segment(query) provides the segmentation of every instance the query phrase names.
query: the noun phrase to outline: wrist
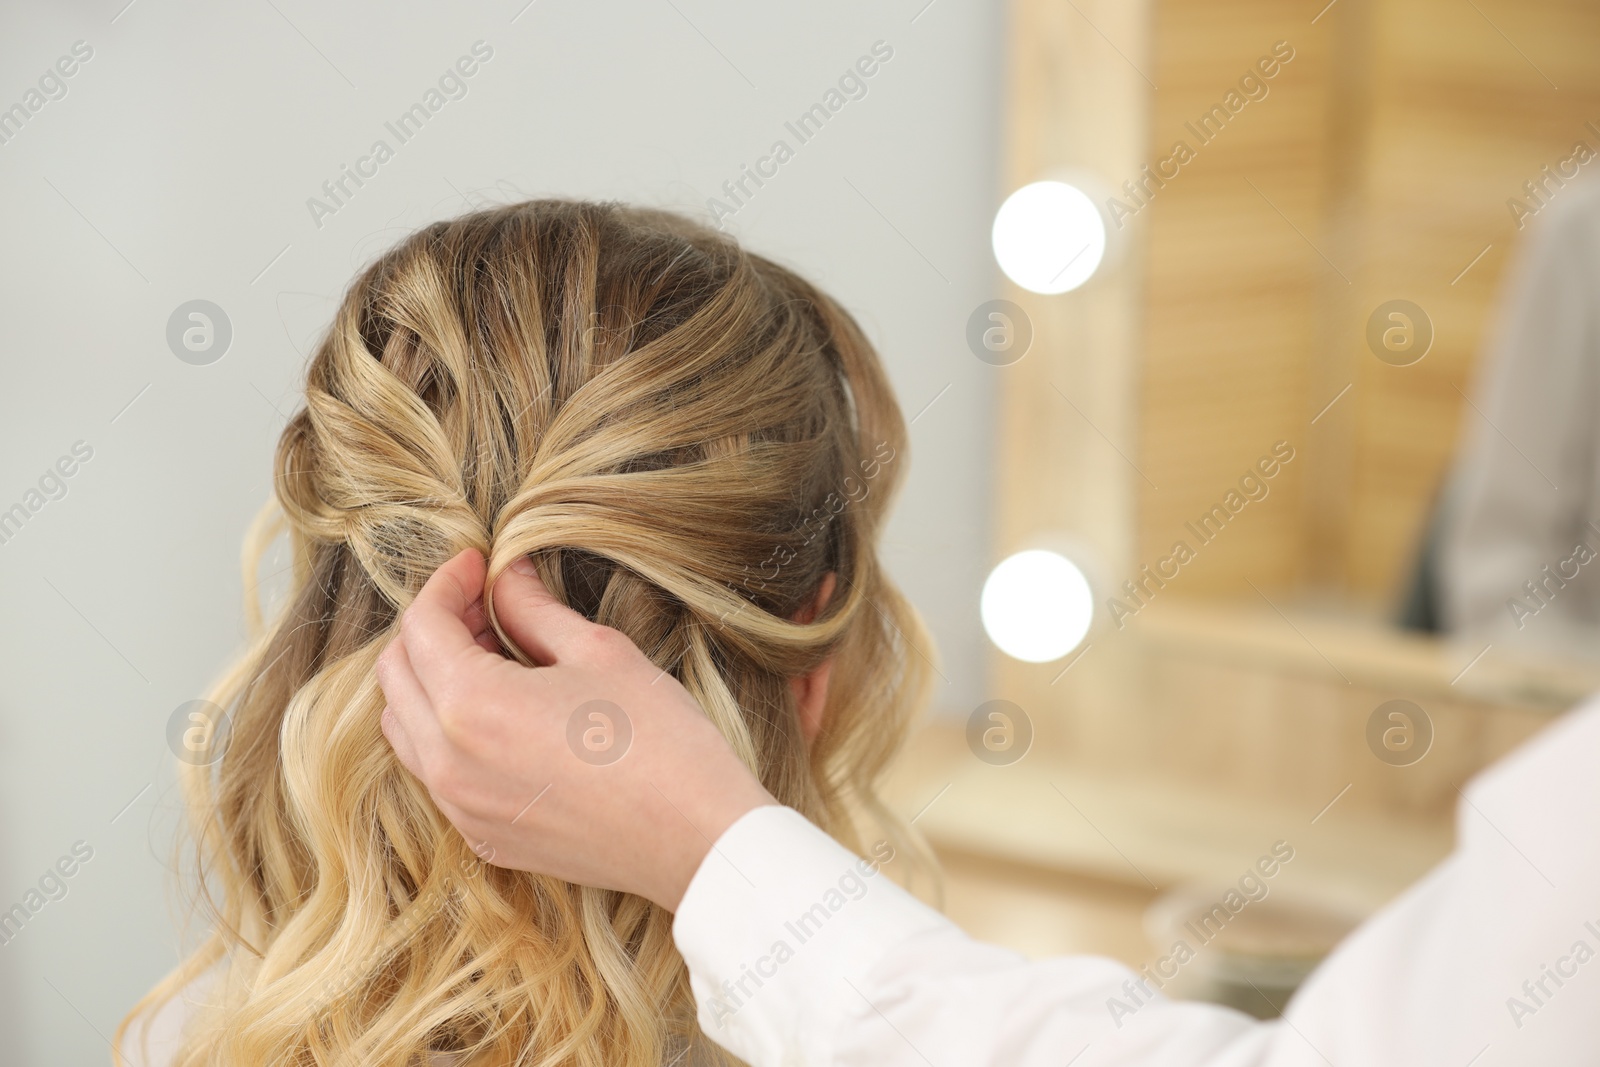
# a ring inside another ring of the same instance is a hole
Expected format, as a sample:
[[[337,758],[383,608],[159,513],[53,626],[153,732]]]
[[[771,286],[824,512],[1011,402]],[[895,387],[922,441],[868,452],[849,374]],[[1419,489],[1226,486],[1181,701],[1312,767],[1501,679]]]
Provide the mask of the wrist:
[[[776,799],[746,772],[702,792],[680,822],[681,831],[673,836],[661,858],[656,887],[645,895],[670,912],[676,912],[691,882],[716,843],[731,826],[749,812],[760,807],[778,805]]]

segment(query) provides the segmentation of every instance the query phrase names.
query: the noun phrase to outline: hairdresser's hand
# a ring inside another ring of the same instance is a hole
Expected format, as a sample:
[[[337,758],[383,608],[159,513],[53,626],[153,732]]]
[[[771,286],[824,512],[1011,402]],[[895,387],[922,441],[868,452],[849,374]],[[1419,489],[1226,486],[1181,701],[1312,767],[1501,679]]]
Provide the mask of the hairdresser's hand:
[[[484,861],[594,886],[633,892],[674,911],[713,841],[746,811],[775,801],[744,766],[688,693],[616,630],[595,625],[551,597],[525,558],[499,578],[491,594],[498,618],[508,634],[542,666],[531,670],[501,655],[483,605],[486,565],[481,553],[467,549],[438,570],[402,616],[399,633],[378,659],[378,680],[388,702],[381,726],[401,762],[427,787],[437,805]]]

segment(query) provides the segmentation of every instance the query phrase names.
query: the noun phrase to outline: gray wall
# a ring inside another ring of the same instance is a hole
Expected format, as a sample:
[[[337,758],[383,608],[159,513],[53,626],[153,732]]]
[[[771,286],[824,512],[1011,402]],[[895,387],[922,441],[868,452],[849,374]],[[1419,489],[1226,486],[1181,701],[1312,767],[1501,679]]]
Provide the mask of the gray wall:
[[[984,698],[976,596],[986,566],[993,371],[965,350],[966,315],[997,292],[986,236],[997,190],[1000,8],[971,0],[761,5],[695,0],[377,5],[248,0],[240,5],[111,0],[0,14],[0,109],[19,102],[78,40],[93,51],[0,149],[5,238],[1,253],[0,506],[41,504],[0,551],[0,649],[0,911],[20,902],[80,840],[93,852],[0,952],[0,1059],[20,1064],[106,1063],[114,1023],[178,953],[166,871],[178,808],[164,730],[172,710],[204,689],[241,641],[238,552],[247,523],[268,492],[271,448],[295,400],[305,355],[356,267],[415,226],[483,202],[547,193],[621,198],[705,212],[707,198],[782,138],[797,151],[727,225],[754,247],[797,266],[856,310],[886,358],[913,427],[913,473],[886,540],[891,567],[934,627],[943,659],[939,706],[960,713]],[[196,297],[220,304],[233,324],[231,348],[212,365],[181,363],[164,340],[169,314]],[[894,55],[807,145],[784,129],[881,38]],[[494,54],[406,145],[384,129],[480,39]],[[336,213],[314,222],[306,200],[382,137],[396,152]],[[27,494],[76,442],[93,456],[75,466],[59,499]]]

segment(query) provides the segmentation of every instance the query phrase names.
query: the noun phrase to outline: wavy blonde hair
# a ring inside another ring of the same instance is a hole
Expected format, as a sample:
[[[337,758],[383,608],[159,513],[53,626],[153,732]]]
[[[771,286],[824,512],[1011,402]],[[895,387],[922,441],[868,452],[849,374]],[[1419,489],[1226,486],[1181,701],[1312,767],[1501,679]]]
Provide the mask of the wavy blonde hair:
[[[184,768],[199,892],[211,932],[195,952],[132,1010],[117,1037],[207,971],[219,970],[207,1007],[187,1025],[175,1065],[417,1065],[433,1050],[457,1050],[466,1064],[655,1067],[688,1050],[712,1051],[697,1031],[685,967],[670,938],[671,915],[642,898],[480,864],[382,737],[374,664],[403,610],[437,567],[468,546],[486,553],[491,581],[517,556],[530,554],[551,591],[593,620],[620,630],[687,688],[773,795],[860,850],[863,812],[895,843],[911,844],[873,792],[928,687],[925,631],[880,566],[874,544],[904,466],[905,427],[876,354],[849,313],[801,278],[712,230],[667,212],[597,203],[537,199],[430,225],[381,256],[354,281],[308,368],[305,407],[290,420],[277,447],[275,494],[244,548],[251,646],[210,695],[232,724],[215,765]],[[266,625],[254,593],[261,554],[286,529],[293,556],[292,587],[283,613]],[[836,656],[821,734],[806,744],[788,680]],[[813,622],[793,621],[832,571],[839,589]],[[531,661],[501,632],[508,654]]]

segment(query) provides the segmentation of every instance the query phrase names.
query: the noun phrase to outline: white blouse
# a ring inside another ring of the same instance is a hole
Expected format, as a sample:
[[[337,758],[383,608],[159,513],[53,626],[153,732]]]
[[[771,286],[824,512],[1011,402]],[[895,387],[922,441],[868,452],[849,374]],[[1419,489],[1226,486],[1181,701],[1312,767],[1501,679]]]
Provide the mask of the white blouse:
[[[1090,956],[1035,961],[970,938],[788,808],[764,807],[746,814],[719,839],[693,879],[675,919],[674,938],[689,965],[702,1029],[753,1067],[848,1065],[885,1067],[1520,1067],[1600,1063],[1600,776],[1600,700],[1592,699],[1467,785],[1458,808],[1458,846],[1450,857],[1343,941],[1292,999],[1282,1020],[1261,1022],[1225,1007],[1168,1000],[1119,962]],[[1140,1005],[1132,1014],[1107,1010],[1112,1000]]]

